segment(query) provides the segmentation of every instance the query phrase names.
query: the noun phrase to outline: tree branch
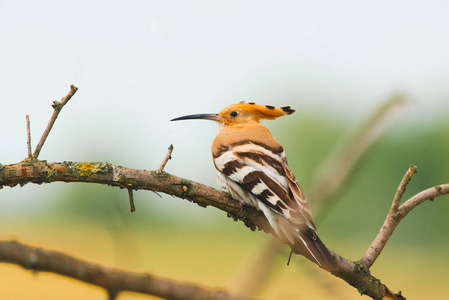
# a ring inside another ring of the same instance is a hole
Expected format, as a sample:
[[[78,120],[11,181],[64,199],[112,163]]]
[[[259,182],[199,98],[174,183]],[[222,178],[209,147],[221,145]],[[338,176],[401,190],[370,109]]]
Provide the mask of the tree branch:
[[[28,158],[31,159],[32,157],[31,141],[30,124],[29,115],[26,115],[26,120],[27,136],[27,140]]]
[[[119,292],[124,291],[128,291],[152,295],[168,299],[224,299],[228,300],[233,299],[244,299],[231,295],[225,291],[220,289],[204,287],[194,284],[176,281],[159,277],[146,273],[129,272],[85,261],[63,253],[23,244],[16,241],[0,241],[0,262],[5,262],[19,265],[28,270],[51,272],[76,279],[80,281],[102,287],[108,291],[110,299],[114,299]]]
[[[38,158],[38,157],[43,146],[60,112],[65,105],[72,97],[76,92],[78,88],[72,84],[70,87],[70,91],[69,92],[66,96],[62,98],[60,102],[56,101],[54,101],[52,106],[54,109],[52,116],[35,150],[33,154],[33,158]]]
[[[128,188],[128,194],[130,205],[130,209],[131,213],[135,212],[135,204],[134,200],[133,191],[131,188]]]
[[[168,151],[159,168],[158,171],[163,171],[168,161],[169,160],[173,157],[171,155],[173,151],[174,148],[172,143],[168,148]]]
[[[193,202],[203,207],[213,206],[226,212],[235,219],[241,218],[247,226],[254,230],[258,228],[269,233],[273,233],[263,214],[255,209],[248,207],[241,214],[241,207],[239,202],[231,198],[229,194],[215,189],[211,187],[169,174],[163,171],[150,171],[133,169],[100,162],[74,162],[48,163],[44,161],[25,161],[15,164],[0,166],[0,186],[9,186],[24,185],[31,182],[36,184],[49,183],[54,181],[71,182],[83,182],[94,183],[136,190],[149,190],[155,192],[161,192]]]
[[[412,165],[411,165],[405,174],[398,188],[392,203],[391,208],[379,232],[362,259],[361,262],[365,267],[370,268],[374,263],[381,253],[389,239],[401,220],[413,209],[427,200],[432,200],[439,196],[449,194],[449,184],[442,184],[425,190],[415,195],[407,200],[400,206],[400,202],[403,194],[413,174],[417,173],[417,167]]]
[[[174,176],[163,171],[149,171],[132,169],[105,163],[78,162],[48,163],[44,161],[32,161],[0,166],[0,186],[14,186],[18,184],[23,185],[30,182],[40,184],[56,181],[71,182],[82,182],[102,184],[124,188],[131,188],[135,190],[149,190],[169,194],[195,203],[203,207],[210,205],[224,211],[235,220],[240,219],[252,230],[259,229],[271,234],[274,234],[269,224],[262,213],[253,208],[246,208],[241,212],[240,204],[226,193],[196,182]],[[374,299],[405,299],[401,296],[395,295],[379,280],[371,275],[365,261],[361,263],[351,261],[333,252],[340,269],[331,273],[341,278],[359,290],[362,294],[366,294]],[[410,211],[424,201],[449,193],[449,184],[445,184],[424,191],[412,197],[399,207],[396,217],[398,221],[391,229],[391,234],[399,222]],[[299,249],[293,248],[294,253],[299,253]]]

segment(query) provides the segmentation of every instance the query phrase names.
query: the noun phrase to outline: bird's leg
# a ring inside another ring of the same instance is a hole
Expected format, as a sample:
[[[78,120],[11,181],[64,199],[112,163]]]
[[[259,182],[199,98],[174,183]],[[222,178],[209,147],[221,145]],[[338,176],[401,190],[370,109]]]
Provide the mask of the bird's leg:
[[[287,266],[289,266],[293,252],[293,250],[291,250],[287,263]]]

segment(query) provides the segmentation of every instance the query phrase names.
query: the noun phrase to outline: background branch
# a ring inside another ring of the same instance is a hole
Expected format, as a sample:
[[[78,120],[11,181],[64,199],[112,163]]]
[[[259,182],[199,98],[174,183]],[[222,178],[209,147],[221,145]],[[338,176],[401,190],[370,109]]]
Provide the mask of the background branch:
[[[109,293],[110,299],[114,299],[119,292],[124,291],[128,291],[157,296],[166,299],[221,299],[225,300],[238,299],[245,299],[234,296],[223,290],[214,288],[204,287],[194,284],[176,281],[159,277],[146,273],[129,272],[85,261],[60,252],[27,245],[14,241],[0,241],[0,262],[5,262],[19,265],[26,269],[36,271],[50,272],[73,278],[80,281],[102,287]]]
[[[413,174],[417,173],[417,167],[413,166],[409,167],[400,184],[393,200],[391,208],[379,232],[362,259],[361,262],[365,267],[370,268],[374,263],[381,253],[389,239],[400,222],[411,210],[424,202],[449,193],[449,184],[442,184],[425,190],[417,194],[410,198],[401,205],[400,206],[400,201],[408,183],[413,175]]]
[[[334,147],[328,156],[322,163],[314,174],[308,198],[313,206],[314,220],[322,217],[321,211],[329,206],[327,204],[337,193],[355,170],[358,162],[366,155],[371,146],[377,141],[397,117],[396,112],[407,103],[406,99],[404,95],[393,95],[378,107],[356,128],[354,132],[341,140],[338,145]]]

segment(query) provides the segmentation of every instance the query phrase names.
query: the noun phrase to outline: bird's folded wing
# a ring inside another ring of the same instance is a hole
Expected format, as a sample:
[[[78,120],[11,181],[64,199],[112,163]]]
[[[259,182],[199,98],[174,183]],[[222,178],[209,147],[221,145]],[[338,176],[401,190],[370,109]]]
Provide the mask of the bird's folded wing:
[[[284,153],[279,154],[268,153],[262,150],[256,148],[251,151],[239,151],[238,147],[232,151],[228,151],[214,161],[218,170],[229,179],[235,182],[243,189],[250,193],[267,206],[290,221],[297,229],[315,228],[312,221],[309,207],[297,182],[286,162]]]

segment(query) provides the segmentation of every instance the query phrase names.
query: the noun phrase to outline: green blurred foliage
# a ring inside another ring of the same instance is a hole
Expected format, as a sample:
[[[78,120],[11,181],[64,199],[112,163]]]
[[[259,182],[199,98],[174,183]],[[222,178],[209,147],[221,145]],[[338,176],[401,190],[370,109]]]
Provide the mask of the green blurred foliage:
[[[418,192],[436,185],[449,182],[449,122],[445,119],[439,119],[431,125],[420,128],[415,125],[408,127],[398,125],[387,131],[371,148],[361,160],[344,186],[328,205],[326,216],[319,225],[321,235],[331,239],[356,240],[367,244],[371,242],[382,224],[389,209],[396,190],[405,172],[411,164],[418,166],[418,173],[412,179],[403,198],[404,201]],[[283,137],[285,147],[290,149],[288,156],[290,164],[306,194],[311,176],[317,167],[326,157],[335,143],[353,129],[358,124],[349,126],[343,122],[324,117],[319,119],[311,117],[298,122],[300,139],[290,139],[287,131]],[[434,243],[435,245],[448,244],[446,233],[449,228],[447,217],[449,206],[448,195],[431,202],[426,202],[410,213],[399,226],[390,243],[425,244]],[[291,149],[299,149],[297,154],[292,156]],[[313,210],[313,199],[308,200]]]
[[[327,239],[354,239],[360,242],[369,243],[377,233],[387,213],[398,184],[410,164],[418,166],[418,173],[412,179],[404,196],[404,200],[420,191],[438,184],[449,182],[449,142],[447,138],[449,130],[449,122],[443,119],[425,128],[409,128],[395,126],[381,137],[361,160],[350,178],[338,194],[329,203],[325,218],[320,219],[319,231]],[[154,193],[143,191],[135,192],[137,212],[130,214],[126,190],[103,186],[83,184],[72,184],[66,187],[64,200],[54,211],[55,216],[61,214],[111,225],[118,220],[125,223],[142,224],[164,228],[181,226],[202,226],[206,223],[215,224],[226,224],[230,221],[222,213],[214,209],[205,210],[188,202],[165,195],[161,198]],[[326,157],[334,146],[359,124],[348,125],[344,120],[305,112],[300,118],[286,118],[282,124],[278,123],[270,127],[274,136],[284,145],[290,165],[306,194],[314,171]],[[391,242],[415,244],[420,243],[447,243],[446,232],[449,226],[446,216],[449,211],[449,201],[439,198],[432,202],[426,202],[410,214],[397,229]],[[313,210],[313,199],[309,199],[310,204]]]

